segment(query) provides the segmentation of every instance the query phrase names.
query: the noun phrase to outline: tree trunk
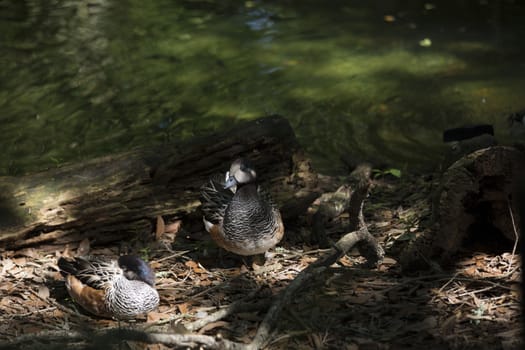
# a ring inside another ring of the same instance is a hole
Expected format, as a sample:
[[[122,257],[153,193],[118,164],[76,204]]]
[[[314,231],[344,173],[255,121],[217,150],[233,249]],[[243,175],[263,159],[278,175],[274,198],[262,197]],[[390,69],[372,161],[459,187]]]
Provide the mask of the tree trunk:
[[[446,265],[452,262],[450,258],[462,248],[469,246],[481,251],[493,249],[497,250],[507,242],[513,242],[517,240],[516,234],[523,223],[519,221],[516,193],[519,184],[523,183],[523,175],[525,168],[525,154],[515,148],[502,146],[495,146],[481,149],[464,156],[454,163],[444,174],[436,191],[433,206],[433,226],[426,230],[404,251],[400,260],[403,268],[410,270],[425,267],[429,258]]]
[[[224,173],[233,159],[242,156],[250,158],[256,166],[261,179],[269,188],[278,203],[285,204],[290,200],[296,200],[294,196],[299,187],[310,188],[315,184],[316,176],[312,173],[297,144],[292,128],[283,117],[273,116],[238,125],[230,131],[148,150],[140,149],[96,159],[84,163],[69,165],[39,173],[16,178],[10,177],[0,178],[0,242],[10,248],[14,248],[49,241],[65,243],[85,238],[95,239],[95,243],[106,243],[125,238],[132,234],[151,234],[152,223],[158,215],[168,215],[179,218],[199,207],[199,188],[212,173]]]
[[[434,218],[439,224],[438,238],[435,245],[442,249],[448,254],[452,254],[456,252],[467,237],[472,225],[478,223],[476,231],[485,230],[491,227],[493,232],[498,232],[511,241],[515,240],[515,228],[519,233],[519,224],[516,199],[514,194],[518,184],[523,180],[521,171],[525,163],[525,154],[513,148],[501,146],[495,146],[476,151],[460,159],[445,172],[437,193],[437,200],[434,206]]]

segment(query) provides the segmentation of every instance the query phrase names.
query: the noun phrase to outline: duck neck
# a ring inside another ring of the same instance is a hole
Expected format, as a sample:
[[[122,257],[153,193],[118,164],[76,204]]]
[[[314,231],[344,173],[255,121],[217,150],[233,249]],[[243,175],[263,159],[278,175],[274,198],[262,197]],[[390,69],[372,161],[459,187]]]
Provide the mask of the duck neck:
[[[257,186],[255,183],[250,183],[246,184],[243,184],[239,186],[238,184],[236,192],[236,197],[241,200],[246,199],[250,199],[257,198],[258,193]]]

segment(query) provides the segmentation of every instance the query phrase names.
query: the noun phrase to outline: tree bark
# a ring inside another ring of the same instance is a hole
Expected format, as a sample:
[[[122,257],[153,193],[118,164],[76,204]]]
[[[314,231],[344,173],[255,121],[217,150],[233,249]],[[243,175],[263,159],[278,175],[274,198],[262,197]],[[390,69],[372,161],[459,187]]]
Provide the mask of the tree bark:
[[[512,242],[515,238],[511,216],[518,217],[516,199],[513,194],[517,184],[522,181],[521,172],[525,163],[525,155],[514,148],[502,146],[495,146],[476,151],[462,158],[452,165],[445,173],[437,192],[437,200],[433,208],[434,220],[439,223],[439,230],[437,234],[436,246],[442,249],[449,254],[455,253],[460,247],[467,235],[471,225],[479,221],[479,227],[491,226]]]
[[[516,148],[503,146],[494,146],[478,150],[462,157],[449,167],[440,180],[440,184],[434,193],[432,225],[421,234],[402,254],[400,262],[404,270],[414,270],[425,268],[435,262],[446,265],[451,263],[451,257],[462,248],[469,244],[475,245],[477,250],[498,248],[498,244],[505,240],[513,242],[517,239],[515,234],[523,223],[519,220],[516,191],[518,185],[522,183],[525,166],[525,154]]]
[[[179,218],[199,207],[199,189],[213,172],[225,173],[233,159],[240,156],[251,158],[263,183],[267,185],[278,203],[283,204],[290,200],[298,200],[293,196],[299,188],[313,187],[316,180],[298,146],[292,128],[283,117],[272,116],[240,124],[229,131],[191,140],[187,142],[167,145],[153,149],[140,149],[96,159],[79,164],[66,165],[59,168],[15,178],[11,177],[0,177],[0,244],[13,248],[50,241],[62,244],[84,238],[95,239],[96,243],[106,243],[122,239],[132,234],[151,234],[153,221],[159,214]]]

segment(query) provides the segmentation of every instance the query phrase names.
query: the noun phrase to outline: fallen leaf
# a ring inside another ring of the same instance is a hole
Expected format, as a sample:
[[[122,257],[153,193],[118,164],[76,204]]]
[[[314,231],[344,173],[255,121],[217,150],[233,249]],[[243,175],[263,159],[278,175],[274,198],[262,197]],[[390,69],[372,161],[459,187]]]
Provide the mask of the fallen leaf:
[[[474,266],[467,267],[469,268],[464,269],[465,274],[472,276],[476,276],[479,275],[478,270],[478,268]]]
[[[283,266],[279,263],[275,263],[270,265],[261,266],[254,263],[253,265],[252,263],[252,268],[254,271],[255,275],[259,275],[272,272],[275,271],[279,271],[282,267]]]
[[[26,249],[22,249],[17,252],[18,254],[23,256],[28,257],[35,259],[39,257],[39,255],[34,248],[24,248]]]
[[[160,268],[162,267],[162,263],[155,261],[150,261],[148,262],[151,268],[155,270]]]
[[[162,236],[166,231],[164,219],[159,215],[158,217],[157,215],[156,230],[155,234],[156,240],[160,240]]]
[[[80,242],[78,247],[77,250],[77,256],[84,256],[89,254],[90,248],[90,243],[88,239],[86,238]]]
[[[61,255],[57,253],[57,257],[61,256],[66,258],[70,258],[74,256],[71,251],[68,244],[66,244],[66,246],[64,250]]]
[[[45,299],[49,298],[50,294],[50,292],[47,286],[43,285],[41,285],[38,287],[38,291],[37,293],[40,298],[45,300]]]
[[[22,258],[14,258],[13,261],[15,264],[21,267],[24,267],[26,265],[27,259],[24,257],[20,257]]]
[[[9,259],[3,259],[5,260],[1,261],[2,266],[2,270],[1,275],[4,275],[6,272],[7,271],[11,270],[15,265],[12,260],[8,258]]]
[[[322,339],[321,338],[318,334],[314,333],[310,333],[310,338],[314,345],[315,349],[320,349],[324,348]]]
[[[187,334],[192,333],[181,323],[172,323],[170,326],[170,330],[172,333],[179,334]]]
[[[230,323],[223,321],[216,321],[218,322],[213,322],[206,325],[199,330],[198,334],[203,334],[207,331],[211,330],[218,327],[224,327],[228,325]]]
[[[65,316],[64,312],[60,311],[62,310],[54,309],[52,313],[52,317],[58,318],[59,319],[63,319]]]
[[[180,229],[182,225],[182,220],[178,220],[166,225],[165,230],[166,233],[177,233]]]
[[[181,303],[183,304],[178,304],[177,307],[178,308],[180,313],[183,314],[187,314],[189,310],[188,304],[186,303]]]
[[[390,257],[384,257],[382,263],[382,264],[393,265],[397,264],[397,261],[394,259]]]
[[[199,281],[198,282],[198,286],[203,287],[207,287],[211,285],[212,285],[212,281],[210,281],[205,275],[205,278],[204,278]],[[200,275],[201,279],[203,275]]]
[[[11,302],[10,298],[5,297],[0,300],[0,305],[5,312],[6,307],[7,308],[10,308],[12,301]]]
[[[10,282],[8,281],[2,281],[2,283],[0,283],[0,291],[8,291],[12,289],[14,285]]]
[[[196,273],[206,273],[209,272],[205,270],[201,265],[194,261],[190,260],[185,263],[185,266],[189,267]]]
[[[147,314],[147,322],[157,322],[164,319],[168,318],[169,316],[163,313],[152,311]]]
[[[144,347],[141,349],[152,350],[160,350],[167,349],[167,347],[165,345],[161,344],[149,344]],[[135,345],[135,347],[137,343],[136,342],[128,341],[125,343],[132,349],[131,345]]]

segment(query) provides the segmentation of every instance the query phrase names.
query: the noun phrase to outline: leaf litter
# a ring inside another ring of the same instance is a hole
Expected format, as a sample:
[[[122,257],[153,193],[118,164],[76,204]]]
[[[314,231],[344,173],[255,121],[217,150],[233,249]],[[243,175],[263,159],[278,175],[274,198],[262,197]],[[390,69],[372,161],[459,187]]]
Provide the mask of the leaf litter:
[[[399,250],[409,242],[409,236],[422,230],[421,221],[428,216],[430,184],[423,181],[397,181],[393,183],[378,184],[365,204],[365,213],[371,231],[387,249],[387,255],[381,265],[374,269],[362,267],[363,259],[357,254],[349,254],[327,269],[286,307],[268,349],[358,349],[439,348],[516,349],[521,347],[520,298],[521,265],[519,254],[474,252],[458,257],[452,270],[437,273],[424,271],[409,275],[403,274],[397,262]],[[0,341],[11,341],[29,349],[34,343],[20,341],[32,335],[66,334],[72,331],[99,330],[121,327],[135,327],[183,333],[188,332],[221,336],[230,340],[248,343],[253,337],[272,300],[304,269],[326,251],[313,244],[304,242],[294,245],[285,240],[264,265],[252,267],[241,259],[219,250],[203,231],[185,231],[200,226],[192,222],[177,221],[169,223],[159,216],[156,231],[151,233],[151,238],[135,240],[131,250],[145,254],[156,273],[161,303],[157,310],[132,322],[120,322],[93,317],[74,304],[68,295],[56,264],[58,256],[82,253],[112,255],[123,254],[119,246],[97,246],[86,240],[64,247],[45,245],[13,251],[2,250],[0,256]],[[326,230],[334,241],[345,232],[348,217],[343,214],[326,224]],[[307,231],[311,217],[305,217],[299,224],[288,229],[288,237]],[[214,315],[238,302],[242,302],[240,309],[215,319]],[[72,338],[68,343],[70,347],[83,345],[82,340]],[[151,344],[139,348],[166,349],[165,345]],[[137,343],[126,341],[127,348],[137,348]],[[403,199],[401,193],[420,193]],[[334,190],[339,186],[334,178]]]

